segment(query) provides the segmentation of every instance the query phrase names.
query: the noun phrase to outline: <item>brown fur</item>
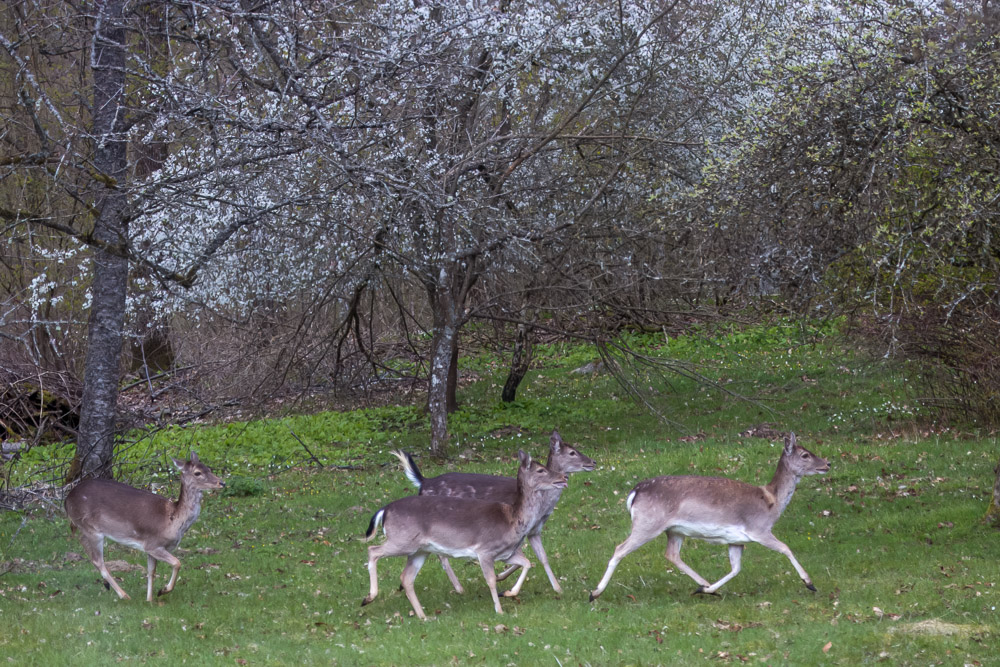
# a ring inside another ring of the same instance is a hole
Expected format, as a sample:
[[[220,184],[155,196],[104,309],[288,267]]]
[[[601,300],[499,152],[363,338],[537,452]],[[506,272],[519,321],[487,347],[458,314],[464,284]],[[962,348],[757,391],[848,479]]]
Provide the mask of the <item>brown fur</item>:
[[[509,503],[513,503],[517,494],[516,478],[470,473],[446,473],[433,478],[423,478],[409,454],[392,452],[400,459],[408,476],[418,487],[420,496],[429,495],[488,500]],[[553,431],[550,437],[548,458],[545,467],[552,471],[568,475],[575,472],[594,470],[594,461],[563,442],[558,431]],[[529,530],[527,538],[544,569],[554,590],[561,594],[562,589],[551,568],[541,538],[542,529],[554,510],[562,494],[562,488],[546,491],[542,497],[542,508],[534,524]],[[439,555],[441,564],[456,591],[462,593],[463,589],[445,555]],[[511,566],[497,577],[501,582],[518,568]],[[519,588],[514,588],[504,594],[511,597],[519,592]]]
[[[177,502],[112,480],[86,479],[67,494],[64,505],[74,533],[79,529],[82,545],[109,588],[113,588],[122,600],[129,597],[106,568],[103,553],[105,537],[141,550],[147,554],[147,601],[152,601],[152,584],[157,561],[168,562],[173,568],[171,578],[159,595],[170,592],[176,583],[180,562],[172,553],[199,514],[203,490],[221,488],[224,484],[192,451],[191,460],[184,462],[172,459],[181,472],[181,489]]]
[[[417,616],[426,619],[412,583],[428,554],[445,554],[455,557],[477,558],[491,592],[496,612],[503,614],[496,588],[495,560],[503,560],[525,568],[517,585],[522,583],[530,564],[521,552],[520,545],[540,511],[540,493],[552,489],[566,487],[566,477],[531,461],[530,456],[520,451],[517,484],[518,493],[513,504],[490,501],[436,496],[416,496],[404,498],[388,504],[373,515],[367,535],[372,538],[381,522],[387,539],[383,544],[369,547],[370,592],[361,605],[370,604],[378,594],[377,561],[385,556],[407,556],[407,562],[401,577],[402,586]]]
[[[787,546],[773,535],[772,528],[789,502],[798,482],[803,476],[824,473],[829,470],[828,462],[798,445],[793,433],[788,437],[771,482],[762,487],[727,478],[688,476],[666,476],[645,480],[636,485],[628,497],[629,508],[633,518],[632,531],[628,539],[616,548],[602,580],[591,594],[591,601],[603,592],[619,562],[628,554],[663,533],[668,535],[666,558],[700,585],[695,592],[713,594],[740,571],[743,547],[752,541],[784,554],[789,559],[808,588],[815,590],[811,580]],[[686,536],[729,545],[731,572],[712,585],[681,559],[679,550]]]

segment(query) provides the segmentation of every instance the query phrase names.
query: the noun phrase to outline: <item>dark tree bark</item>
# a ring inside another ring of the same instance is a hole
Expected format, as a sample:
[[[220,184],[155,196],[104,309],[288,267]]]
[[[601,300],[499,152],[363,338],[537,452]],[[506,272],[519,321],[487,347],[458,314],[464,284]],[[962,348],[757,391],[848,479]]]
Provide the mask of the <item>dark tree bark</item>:
[[[125,192],[123,188],[127,172],[127,153],[124,133],[125,53],[124,0],[106,0],[98,4],[93,45],[93,115],[94,165],[100,190],[95,197],[96,221],[93,235],[102,246],[94,251],[92,293],[77,451],[80,477],[111,477],[115,436],[115,428],[124,328],[128,263],[123,255],[112,250],[122,246],[127,232]]]
[[[457,393],[459,342],[459,332],[465,321],[464,309],[470,290],[478,278],[474,259],[467,262],[450,263],[442,266],[436,277],[437,281],[425,283],[432,307],[434,332],[432,337],[428,397],[431,431],[431,450],[437,456],[445,456],[448,443],[447,416],[457,408]]]
[[[533,326],[526,323],[520,323],[517,328],[513,349],[510,370],[502,391],[501,398],[503,402],[513,402],[516,398],[517,389],[529,369],[533,355]]]
[[[458,367],[459,355],[458,336],[453,337],[451,356],[446,393],[446,410],[448,414],[454,413],[458,408],[457,396],[458,378]]]
[[[1000,528],[1000,461],[994,469],[995,477],[993,492],[990,504],[984,519],[988,525],[994,528]]]
[[[454,303],[445,295],[431,294],[434,313],[434,331],[432,339],[428,395],[428,409],[430,417],[431,435],[431,449],[434,454],[440,456],[444,455],[448,444],[447,420],[449,399],[448,394],[449,379],[452,371],[452,361],[457,345],[457,323],[454,311]]]

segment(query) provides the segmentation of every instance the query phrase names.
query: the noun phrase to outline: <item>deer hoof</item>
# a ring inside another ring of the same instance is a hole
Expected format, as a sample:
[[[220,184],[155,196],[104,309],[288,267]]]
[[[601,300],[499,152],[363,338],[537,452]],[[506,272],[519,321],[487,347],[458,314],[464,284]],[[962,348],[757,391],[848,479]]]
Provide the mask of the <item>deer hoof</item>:
[[[699,586],[691,595],[711,595],[719,597],[721,595],[715,591],[709,592],[705,586]]]
[[[362,607],[367,605],[371,603],[373,601],[370,597],[366,597],[362,600],[361,605]]]
[[[592,602],[596,599],[597,595],[595,595],[592,591],[589,596],[589,602]]]
[[[814,592],[818,592],[817,591],[816,587],[810,582],[806,582],[806,587],[810,590]]]

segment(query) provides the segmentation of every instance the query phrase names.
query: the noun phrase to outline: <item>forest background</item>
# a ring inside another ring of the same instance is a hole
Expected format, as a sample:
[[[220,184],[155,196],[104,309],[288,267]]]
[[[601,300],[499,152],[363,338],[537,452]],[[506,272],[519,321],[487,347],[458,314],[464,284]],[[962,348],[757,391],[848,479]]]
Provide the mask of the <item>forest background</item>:
[[[820,2],[772,0],[560,3],[556,2],[163,2],[15,0],[0,7],[0,428],[6,453],[69,437],[77,451],[54,478],[112,474],[126,432],[188,422],[381,403],[413,391],[426,406],[432,454],[447,457],[462,349],[490,349],[510,362],[501,400],[513,401],[539,341],[583,340],[633,397],[656,411],[635,370],[652,363],[663,373],[698,376],[689,365],[647,358],[628,344],[635,331],[688,332],[696,325],[757,320],[776,312],[814,320],[847,315],[847,330],[879,356],[918,362],[924,407],[990,429],[999,424],[1000,254],[1000,9],[995,1]]]

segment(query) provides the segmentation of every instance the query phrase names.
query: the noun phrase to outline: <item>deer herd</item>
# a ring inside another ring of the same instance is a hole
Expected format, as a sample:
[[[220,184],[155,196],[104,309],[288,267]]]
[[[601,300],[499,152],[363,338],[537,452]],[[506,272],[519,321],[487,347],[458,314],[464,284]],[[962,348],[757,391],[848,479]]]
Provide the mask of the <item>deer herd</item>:
[[[521,568],[516,583],[502,595],[509,598],[519,593],[531,566],[522,549],[527,539],[556,593],[563,593],[542,544],[541,532],[567,486],[569,474],[595,469],[594,461],[569,445],[554,431],[550,438],[548,458],[544,466],[519,450],[516,478],[467,473],[448,473],[425,479],[410,454],[394,450],[406,476],[419,494],[398,499],[375,511],[369,523],[365,541],[375,538],[380,526],[386,540],[368,548],[369,593],[361,605],[372,603],[378,594],[377,562],[383,557],[406,556],[400,584],[417,617],[427,620],[414,588],[414,580],[429,554],[436,554],[456,593],[464,591],[450,564],[451,557],[478,560],[498,614],[503,613],[496,584]],[[639,482],[625,498],[633,527],[627,539],[616,547],[598,587],[589,594],[591,602],[603,593],[621,559],[661,534],[667,534],[666,559],[699,585],[693,594],[717,594],[720,588],[739,573],[745,545],[754,542],[785,555],[809,590],[817,590],[789,547],[771,533],[802,477],[828,472],[829,462],[798,445],[794,432],[787,437],[772,480],[762,487],[727,478],[696,476],[660,476]],[[176,584],[181,562],[172,553],[200,513],[202,492],[226,486],[193,452],[189,461],[172,460],[181,473],[181,491],[176,502],[112,480],[85,479],[66,496],[65,507],[73,532],[79,532],[82,545],[107,586],[125,600],[129,597],[106,568],[103,551],[105,537],[147,553],[147,602],[153,600],[153,577],[159,560],[172,566],[171,578],[158,595],[170,592]],[[686,536],[727,546],[732,571],[712,584],[681,559],[680,550]],[[494,567],[498,560],[510,566],[498,575]]]

